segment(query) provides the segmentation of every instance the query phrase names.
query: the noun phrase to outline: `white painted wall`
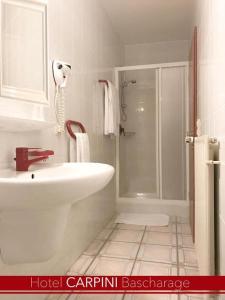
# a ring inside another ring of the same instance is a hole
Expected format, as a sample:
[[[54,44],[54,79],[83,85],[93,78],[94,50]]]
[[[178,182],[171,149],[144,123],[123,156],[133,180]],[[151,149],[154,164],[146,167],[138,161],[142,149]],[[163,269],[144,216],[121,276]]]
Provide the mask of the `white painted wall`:
[[[216,216],[217,220],[218,242],[219,248],[217,252],[216,258],[219,262],[219,270],[221,275],[225,275],[225,188],[225,104],[225,87],[224,83],[225,73],[225,0],[198,0],[196,3],[196,18],[195,22],[198,28],[198,116],[201,120],[202,126],[202,134],[206,134],[218,138],[220,143],[220,160],[224,163],[218,168],[217,166],[218,173],[216,186],[218,188]]]
[[[139,44],[135,44],[125,45],[125,65],[127,66],[131,65],[148,64],[163,63],[181,61],[188,61],[188,56],[190,44],[189,40],[180,40],[178,41],[161,42],[153,43]]]
[[[66,95],[66,117],[81,121],[85,126],[90,137],[91,153],[91,160],[115,165],[115,140],[103,136],[103,89],[97,82],[99,78],[112,80],[113,72],[113,67],[121,65],[121,47],[119,39],[113,30],[107,16],[97,0],[87,0],[83,1],[77,0],[48,0],[49,21],[49,60],[56,58],[72,63],[72,76],[69,80]],[[63,274],[75,260],[78,256],[112,216],[115,208],[115,194],[114,181],[109,186],[99,193],[74,205],[70,217],[62,248],[56,256],[47,262],[35,264],[17,265],[6,266],[0,260],[0,274]],[[25,134],[0,132],[0,139],[1,149],[0,164],[8,166],[13,164],[14,150],[18,146],[41,147],[55,151],[54,161],[61,162],[67,161],[67,135],[56,136],[53,128],[42,132],[34,132]],[[50,88],[50,100],[53,101],[54,95],[54,86],[53,79],[50,72],[49,82]],[[17,295],[15,299],[24,299],[24,296]]]

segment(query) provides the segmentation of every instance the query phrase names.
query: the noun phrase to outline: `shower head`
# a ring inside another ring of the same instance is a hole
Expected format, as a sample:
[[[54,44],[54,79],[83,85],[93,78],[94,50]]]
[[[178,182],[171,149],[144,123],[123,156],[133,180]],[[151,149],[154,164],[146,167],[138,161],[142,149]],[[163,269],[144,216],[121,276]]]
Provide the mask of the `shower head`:
[[[136,84],[136,80],[130,80],[128,81],[124,81],[122,84],[123,89],[124,87],[128,87],[130,85]]]

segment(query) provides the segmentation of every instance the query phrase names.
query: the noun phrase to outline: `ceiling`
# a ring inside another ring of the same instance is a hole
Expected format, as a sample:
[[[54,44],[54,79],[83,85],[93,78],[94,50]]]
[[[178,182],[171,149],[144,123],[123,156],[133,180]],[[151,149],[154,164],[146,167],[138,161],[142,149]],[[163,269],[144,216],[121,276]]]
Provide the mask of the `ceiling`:
[[[194,0],[100,0],[108,15],[112,23],[115,30],[119,35],[123,43],[128,44],[145,43],[165,41],[184,40],[190,40],[193,9]]]

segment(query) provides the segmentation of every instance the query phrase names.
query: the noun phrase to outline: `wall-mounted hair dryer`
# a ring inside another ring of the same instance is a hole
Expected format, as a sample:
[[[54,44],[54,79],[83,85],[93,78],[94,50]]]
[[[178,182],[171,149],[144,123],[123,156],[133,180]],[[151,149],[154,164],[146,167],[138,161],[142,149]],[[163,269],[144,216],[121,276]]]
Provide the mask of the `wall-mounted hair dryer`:
[[[66,87],[67,81],[68,78],[71,73],[71,65],[62,61],[54,60],[52,65],[53,73],[54,80],[56,85],[55,100],[55,110],[57,122],[57,126],[56,130],[58,134],[59,133],[64,132],[65,122],[65,105],[64,88]]]
[[[53,69],[53,75],[55,82],[55,84],[61,88],[67,87],[66,86],[68,77],[71,73],[71,65],[67,63],[60,61],[54,60],[53,63],[52,67]]]

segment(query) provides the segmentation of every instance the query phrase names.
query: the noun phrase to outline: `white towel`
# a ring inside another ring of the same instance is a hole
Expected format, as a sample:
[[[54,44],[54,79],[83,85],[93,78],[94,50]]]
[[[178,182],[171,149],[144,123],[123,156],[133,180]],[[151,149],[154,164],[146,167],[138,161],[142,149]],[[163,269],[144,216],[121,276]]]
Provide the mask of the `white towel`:
[[[107,135],[115,135],[117,134],[120,120],[119,115],[119,100],[118,93],[116,89],[113,84],[109,81],[107,81],[109,86],[105,85],[105,107],[104,126],[104,134]]]
[[[70,162],[78,161],[76,162],[89,162],[90,160],[90,152],[89,139],[87,133],[76,133],[76,140],[72,139],[70,139],[70,154],[69,152]]]

